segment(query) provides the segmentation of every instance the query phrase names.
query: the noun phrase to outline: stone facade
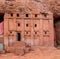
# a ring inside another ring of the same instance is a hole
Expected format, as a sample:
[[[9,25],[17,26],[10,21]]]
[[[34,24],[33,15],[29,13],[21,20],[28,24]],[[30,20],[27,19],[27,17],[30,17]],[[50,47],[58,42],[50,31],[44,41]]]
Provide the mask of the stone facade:
[[[23,4],[21,2],[17,2],[17,3],[14,1],[10,2],[12,1],[8,2],[10,1],[6,1],[4,7],[3,11],[4,13],[4,40],[3,38],[4,44],[5,46],[9,46],[13,44],[11,43],[18,41],[22,41],[26,43],[27,44],[31,45],[44,46],[54,46],[54,36],[53,21],[53,13],[52,13],[47,9],[45,8],[47,7],[43,7],[43,6],[40,2],[38,5],[32,1],[33,2],[29,2],[26,4],[27,3]]]

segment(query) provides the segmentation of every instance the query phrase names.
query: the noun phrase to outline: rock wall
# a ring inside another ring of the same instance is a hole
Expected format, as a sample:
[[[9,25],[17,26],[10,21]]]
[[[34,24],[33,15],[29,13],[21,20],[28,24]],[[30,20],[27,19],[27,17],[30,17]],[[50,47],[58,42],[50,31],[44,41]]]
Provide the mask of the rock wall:
[[[56,17],[60,16],[60,0],[45,0],[49,6],[49,10],[53,12],[54,13],[54,17]]]

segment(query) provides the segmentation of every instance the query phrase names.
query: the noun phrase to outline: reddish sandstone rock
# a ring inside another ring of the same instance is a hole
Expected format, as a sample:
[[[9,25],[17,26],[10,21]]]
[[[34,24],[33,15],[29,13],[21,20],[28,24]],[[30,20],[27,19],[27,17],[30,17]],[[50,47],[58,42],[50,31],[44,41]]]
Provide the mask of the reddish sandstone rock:
[[[6,53],[13,53],[14,51],[14,47],[10,46],[12,47],[9,46],[6,46],[5,49]]]
[[[24,55],[25,53],[24,54],[24,49],[15,49],[14,52],[14,54],[19,55]]]
[[[17,41],[13,43],[12,46],[15,47],[25,47],[25,43],[21,41]]]
[[[17,42],[19,41],[15,42],[11,45],[13,46],[7,46],[5,47],[5,51],[9,53],[13,53],[17,55],[24,55],[24,54],[29,52],[31,50],[31,46],[27,45],[23,42]]]

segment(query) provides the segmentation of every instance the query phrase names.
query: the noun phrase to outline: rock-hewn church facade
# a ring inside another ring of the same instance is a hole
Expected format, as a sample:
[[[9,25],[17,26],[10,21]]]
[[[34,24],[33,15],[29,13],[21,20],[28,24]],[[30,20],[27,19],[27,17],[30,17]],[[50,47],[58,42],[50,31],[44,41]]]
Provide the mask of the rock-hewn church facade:
[[[4,31],[3,42],[5,46],[9,46],[13,44],[11,43],[18,41],[22,41],[26,43],[27,44],[41,46],[54,46],[54,35],[53,20],[53,13],[52,13],[48,10],[47,12],[44,8],[46,7],[43,7],[39,4],[38,8],[37,6],[33,6],[37,4],[35,3],[34,5],[32,1],[32,3],[33,4],[29,3],[26,5],[23,4],[19,2],[17,2],[17,5],[15,1],[10,2],[12,1],[6,1],[5,4],[6,5],[0,8],[5,8],[2,10],[4,14]]]

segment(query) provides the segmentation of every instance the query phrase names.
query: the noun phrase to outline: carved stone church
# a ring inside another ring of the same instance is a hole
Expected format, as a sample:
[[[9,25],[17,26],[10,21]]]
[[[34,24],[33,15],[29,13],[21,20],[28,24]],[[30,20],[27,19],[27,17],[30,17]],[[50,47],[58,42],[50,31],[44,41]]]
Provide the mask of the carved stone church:
[[[0,7],[2,16],[1,16],[4,20],[4,34],[2,40],[3,40],[3,44],[6,46],[9,46],[13,44],[11,43],[18,41],[22,41],[26,43],[27,44],[39,46],[54,46],[54,35],[53,20],[53,13],[51,12],[47,9],[46,9],[45,5],[44,8],[41,3],[37,5],[35,2],[34,4],[32,0],[32,2],[26,2],[25,4],[21,2],[16,2],[15,0],[11,1],[6,0],[4,5],[0,5],[3,7]]]

